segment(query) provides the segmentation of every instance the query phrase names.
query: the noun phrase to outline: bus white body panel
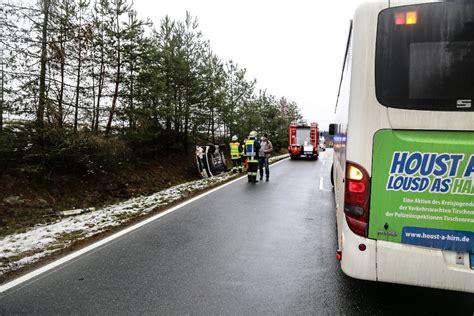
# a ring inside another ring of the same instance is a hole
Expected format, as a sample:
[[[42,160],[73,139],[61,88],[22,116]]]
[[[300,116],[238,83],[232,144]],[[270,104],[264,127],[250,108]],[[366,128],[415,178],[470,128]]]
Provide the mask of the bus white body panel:
[[[356,278],[373,281],[377,281],[376,268],[376,241],[359,236],[353,233],[348,226],[345,220],[343,222],[342,233],[343,255],[341,261],[341,268],[346,275]],[[360,251],[358,247],[361,243],[367,246],[366,251]]]
[[[454,251],[423,247],[366,238],[355,234],[349,227],[344,211],[344,204],[346,168],[346,161],[355,162],[365,168],[370,176],[372,171],[373,149],[373,139],[377,131],[384,129],[456,131],[474,131],[474,112],[424,111],[397,109],[381,105],[376,98],[375,83],[375,62],[378,15],[384,9],[388,8],[388,1],[381,1],[362,5],[356,10],[351,30],[335,115],[335,122],[339,135],[345,135],[343,140],[335,142],[333,168],[333,174],[337,214],[338,246],[342,252],[341,267],[345,274],[355,278],[472,292],[474,292],[474,270],[470,268],[469,253],[462,253],[464,265],[459,264],[459,255]],[[392,1],[391,7],[413,4],[428,3],[437,1]],[[363,252],[359,248],[360,243],[367,247]]]
[[[394,129],[411,129],[415,125],[417,129],[434,130],[469,130],[473,128],[474,123],[474,112],[464,112],[465,119],[459,121],[459,113],[453,112],[429,112],[413,111],[398,109],[394,109],[388,108],[388,118],[390,123],[390,127]]]
[[[456,252],[444,250],[419,247],[388,242],[379,240],[377,243],[377,271],[379,276],[378,280],[381,281],[405,284],[470,292],[474,292],[474,271],[469,268],[469,255],[461,254],[464,265],[456,264],[457,256]]]

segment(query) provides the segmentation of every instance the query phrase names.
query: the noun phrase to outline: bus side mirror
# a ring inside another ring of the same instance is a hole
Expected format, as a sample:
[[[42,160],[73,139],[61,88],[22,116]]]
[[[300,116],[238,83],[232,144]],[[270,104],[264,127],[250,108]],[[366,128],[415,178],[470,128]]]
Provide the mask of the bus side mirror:
[[[335,124],[330,124],[329,127],[329,135],[334,135],[335,133]]]

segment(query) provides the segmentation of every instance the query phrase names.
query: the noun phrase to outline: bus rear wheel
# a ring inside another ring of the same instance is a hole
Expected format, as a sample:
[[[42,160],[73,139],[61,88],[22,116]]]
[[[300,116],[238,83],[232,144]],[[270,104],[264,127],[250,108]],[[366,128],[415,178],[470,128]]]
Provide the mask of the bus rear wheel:
[[[331,170],[331,176],[330,174],[331,182],[331,183],[334,188],[334,178],[333,169],[333,165],[332,163]]]

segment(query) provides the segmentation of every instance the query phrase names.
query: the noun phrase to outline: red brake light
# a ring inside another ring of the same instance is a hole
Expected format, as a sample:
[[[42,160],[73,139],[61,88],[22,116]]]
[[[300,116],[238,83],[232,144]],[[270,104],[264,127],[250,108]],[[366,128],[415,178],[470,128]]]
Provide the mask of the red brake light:
[[[398,25],[404,25],[405,23],[405,13],[396,13],[395,16],[395,24]]]
[[[352,181],[350,182],[349,183],[348,190],[353,193],[361,193],[365,192],[365,187],[364,183]]]

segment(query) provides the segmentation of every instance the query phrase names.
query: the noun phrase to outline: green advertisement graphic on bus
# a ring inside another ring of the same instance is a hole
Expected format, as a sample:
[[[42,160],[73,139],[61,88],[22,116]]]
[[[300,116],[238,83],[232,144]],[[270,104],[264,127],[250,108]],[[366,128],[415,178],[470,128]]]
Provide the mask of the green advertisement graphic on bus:
[[[369,225],[369,238],[422,246],[474,253],[474,132],[382,130],[377,132],[374,138],[371,198],[371,209]]]

